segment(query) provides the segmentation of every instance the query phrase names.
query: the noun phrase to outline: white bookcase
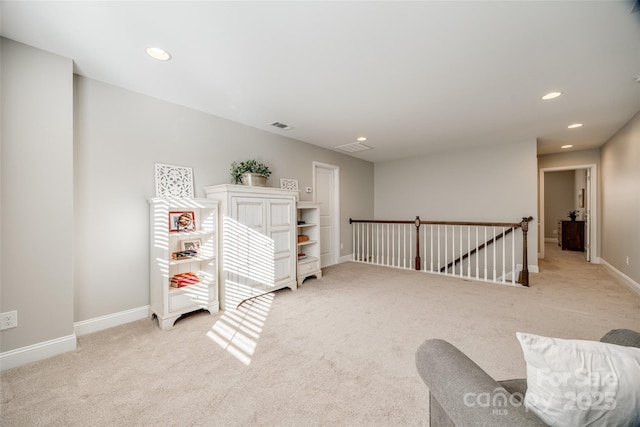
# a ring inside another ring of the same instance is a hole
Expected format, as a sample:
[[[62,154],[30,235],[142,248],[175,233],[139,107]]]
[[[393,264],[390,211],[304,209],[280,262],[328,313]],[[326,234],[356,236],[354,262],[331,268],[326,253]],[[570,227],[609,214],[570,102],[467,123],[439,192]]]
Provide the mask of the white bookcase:
[[[184,314],[201,309],[205,309],[212,313],[218,312],[219,307],[217,283],[217,242],[218,202],[210,199],[194,198],[189,199],[171,198],[155,198],[149,200],[150,206],[150,303],[151,317],[157,317],[159,326],[164,330],[172,328],[175,321]],[[171,280],[174,276],[185,273],[193,273],[199,280],[195,283],[180,287],[173,287]],[[194,246],[199,247],[196,256],[183,259],[174,259],[172,254]],[[182,212],[194,218],[192,223],[176,227],[176,220]]]
[[[320,267],[320,202],[298,202],[296,207],[297,209],[297,232],[298,236],[305,236],[309,240],[299,239],[297,246],[298,256],[297,271],[297,281],[300,286],[307,277],[314,276],[319,279],[322,277],[322,271]]]

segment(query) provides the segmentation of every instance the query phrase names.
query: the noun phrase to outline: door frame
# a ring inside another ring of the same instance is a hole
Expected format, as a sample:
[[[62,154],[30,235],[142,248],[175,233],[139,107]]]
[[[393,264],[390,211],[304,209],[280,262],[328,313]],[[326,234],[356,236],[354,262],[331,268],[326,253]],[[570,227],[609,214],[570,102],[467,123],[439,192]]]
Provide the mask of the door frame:
[[[585,164],[578,165],[542,168],[539,171],[539,217],[538,228],[539,250],[539,258],[544,259],[545,255],[544,226],[545,222],[544,211],[545,205],[544,201],[545,187],[545,173],[549,172],[566,171],[585,169],[590,170],[591,183],[590,187],[591,191],[588,195],[590,208],[588,213],[590,240],[588,249],[590,262],[596,264],[600,264],[600,258],[596,256],[596,251],[598,244],[598,207],[597,190],[598,186],[597,173],[597,164]]]
[[[334,189],[333,196],[333,212],[331,212],[332,219],[333,235],[334,244],[332,249],[333,255],[333,263],[337,265],[340,261],[340,189],[339,166],[328,164],[316,161],[312,161],[312,169],[313,201],[318,203],[317,196],[317,188],[316,173],[318,168],[330,170],[332,173],[332,180]]]

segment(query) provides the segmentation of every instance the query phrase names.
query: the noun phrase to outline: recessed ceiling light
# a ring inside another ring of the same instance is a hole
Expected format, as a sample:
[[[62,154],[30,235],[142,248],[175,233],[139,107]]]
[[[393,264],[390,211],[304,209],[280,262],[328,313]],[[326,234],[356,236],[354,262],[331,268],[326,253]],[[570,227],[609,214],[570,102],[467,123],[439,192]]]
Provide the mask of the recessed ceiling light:
[[[154,47],[150,47],[146,49],[147,54],[153,58],[158,60],[165,61],[169,60],[171,59],[171,55],[166,51],[160,48]]]
[[[362,142],[366,141],[368,139],[365,137],[359,137],[358,136],[357,141]]]
[[[560,147],[563,149],[571,148],[574,146],[572,145],[564,145]]]
[[[543,96],[542,97],[543,100],[550,100],[558,97],[562,95],[562,92],[550,92]]]
[[[569,124],[568,128],[571,129],[582,127],[584,125],[581,123],[575,123],[570,125]]]

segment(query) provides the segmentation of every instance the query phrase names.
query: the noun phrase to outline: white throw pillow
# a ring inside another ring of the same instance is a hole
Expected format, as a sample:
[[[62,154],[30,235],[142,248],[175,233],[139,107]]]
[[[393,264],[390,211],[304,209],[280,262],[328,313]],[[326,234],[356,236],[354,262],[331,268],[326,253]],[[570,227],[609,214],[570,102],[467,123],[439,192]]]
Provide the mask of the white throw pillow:
[[[517,337],[522,347],[527,367],[527,391],[524,399],[526,408],[534,413],[545,423],[552,426],[640,426],[640,348],[621,346],[593,341],[557,339],[517,332]]]

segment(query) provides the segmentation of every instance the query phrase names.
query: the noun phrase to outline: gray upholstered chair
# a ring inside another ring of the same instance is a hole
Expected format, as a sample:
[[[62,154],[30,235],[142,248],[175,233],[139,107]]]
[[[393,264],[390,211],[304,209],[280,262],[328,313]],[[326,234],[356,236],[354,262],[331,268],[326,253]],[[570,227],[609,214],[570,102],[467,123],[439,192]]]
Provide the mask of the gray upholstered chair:
[[[424,342],[416,352],[416,366],[421,377],[429,389],[430,401],[430,425],[435,427],[456,426],[546,426],[541,420],[531,412],[526,410],[521,401],[527,390],[526,379],[519,379],[503,381],[496,381],[458,349],[446,341],[438,339],[431,339]],[[607,333],[600,341],[630,347],[640,347],[640,333],[626,329],[616,329]],[[489,404],[483,405],[471,397],[481,396],[487,402],[499,402],[498,405]]]

